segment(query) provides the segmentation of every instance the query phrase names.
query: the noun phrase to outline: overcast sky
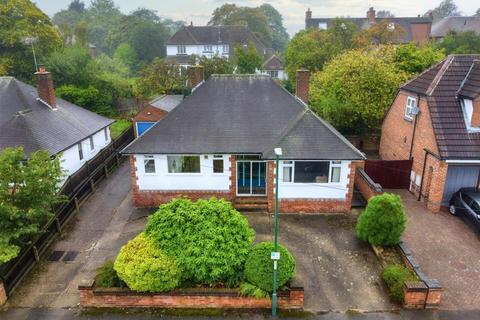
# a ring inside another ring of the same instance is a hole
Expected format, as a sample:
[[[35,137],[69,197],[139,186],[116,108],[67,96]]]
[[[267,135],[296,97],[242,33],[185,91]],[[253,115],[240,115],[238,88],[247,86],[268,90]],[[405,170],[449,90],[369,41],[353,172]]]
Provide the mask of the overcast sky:
[[[159,16],[171,18],[175,20],[193,21],[194,25],[205,25],[208,21],[213,10],[225,3],[235,3],[241,6],[257,6],[263,3],[270,3],[281,13],[284,19],[284,24],[291,36],[304,27],[304,16],[307,8],[311,8],[314,17],[333,17],[340,16],[363,17],[370,6],[374,6],[376,10],[389,10],[397,16],[415,16],[437,6],[442,0],[316,0],[249,0],[231,1],[209,0],[114,0],[123,13],[128,13],[140,7],[156,10]],[[34,0],[40,8],[50,16],[56,12],[67,7],[71,0]],[[472,15],[480,6],[480,0],[455,0],[457,5],[464,15]],[[84,0],[87,6],[91,0]]]

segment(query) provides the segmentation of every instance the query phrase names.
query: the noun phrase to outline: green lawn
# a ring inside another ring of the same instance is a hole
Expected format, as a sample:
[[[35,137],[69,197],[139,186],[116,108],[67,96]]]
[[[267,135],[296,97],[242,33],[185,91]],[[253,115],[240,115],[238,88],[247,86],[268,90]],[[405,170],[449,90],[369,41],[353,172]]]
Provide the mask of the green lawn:
[[[110,129],[111,133],[111,138],[114,139],[118,137],[121,133],[131,126],[131,122],[129,120],[123,119],[118,119],[111,125]]]

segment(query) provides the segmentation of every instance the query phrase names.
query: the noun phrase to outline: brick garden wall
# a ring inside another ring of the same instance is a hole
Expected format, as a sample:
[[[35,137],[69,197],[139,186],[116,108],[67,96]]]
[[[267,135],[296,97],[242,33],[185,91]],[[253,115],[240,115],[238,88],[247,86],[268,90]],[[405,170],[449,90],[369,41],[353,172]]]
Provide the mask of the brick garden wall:
[[[175,291],[168,293],[141,293],[135,292],[122,288],[96,288],[93,280],[82,284],[78,287],[80,294],[80,303],[82,307],[114,307],[165,308],[185,308],[202,309],[206,308],[227,309],[264,309],[272,307],[270,298],[257,299],[252,297],[244,297],[239,295],[238,291],[231,289],[187,289],[180,291]],[[304,290],[300,287],[296,287],[284,292],[278,292],[278,306],[282,309],[302,309],[304,304]]]
[[[423,171],[426,148],[435,154],[439,153],[429,111],[427,102],[424,98],[420,98],[413,94],[404,91],[400,91],[392,105],[382,125],[382,134],[380,144],[380,157],[384,160],[408,160],[413,139],[412,157],[413,159],[412,171],[416,174],[411,186],[411,192],[418,195],[420,183],[415,183],[421,180],[422,172],[424,176],[424,184],[422,190],[422,198],[426,203],[428,209],[433,212],[437,212],[440,210],[447,170],[447,164],[431,155],[428,156],[424,174]],[[406,104],[408,95],[416,98],[420,112],[416,118],[416,128],[415,137],[413,134],[415,121],[408,121],[404,119]]]
[[[383,193],[381,186],[379,184],[375,184],[371,179],[369,180],[365,177],[368,176],[363,169],[363,168],[358,167],[356,173],[354,183],[355,186],[362,195],[367,201],[371,198],[377,195],[379,195]]]
[[[7,296],[5,288],[3,281],[0,280],[0,306],[4,305],[5,304],[7,300]]]

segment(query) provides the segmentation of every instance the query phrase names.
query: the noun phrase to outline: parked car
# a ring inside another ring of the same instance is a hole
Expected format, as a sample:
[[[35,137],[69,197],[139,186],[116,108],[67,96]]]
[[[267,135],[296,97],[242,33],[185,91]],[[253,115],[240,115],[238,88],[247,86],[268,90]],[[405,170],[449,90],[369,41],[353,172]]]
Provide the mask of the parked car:
[[[480,192],[475,188],[462,188],[453,195],[450,201],[449,206],[449,212],[453,215],[463,215],[466,217],[480,230]]]

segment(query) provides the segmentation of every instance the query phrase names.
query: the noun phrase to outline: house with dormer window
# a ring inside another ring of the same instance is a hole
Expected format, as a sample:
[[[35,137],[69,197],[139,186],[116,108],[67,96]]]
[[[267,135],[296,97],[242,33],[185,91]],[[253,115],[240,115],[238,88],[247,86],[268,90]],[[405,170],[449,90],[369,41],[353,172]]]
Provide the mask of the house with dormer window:
[[[478,188],[480,179],[480,55],[452,55],[430,68],[401,87],[383,122],[380,149],[380,157],[385,160],[414,160],[410,174],[410,191],[423,200],[431,211],[436,212],[448,204],[453,193],[464,187]]]

